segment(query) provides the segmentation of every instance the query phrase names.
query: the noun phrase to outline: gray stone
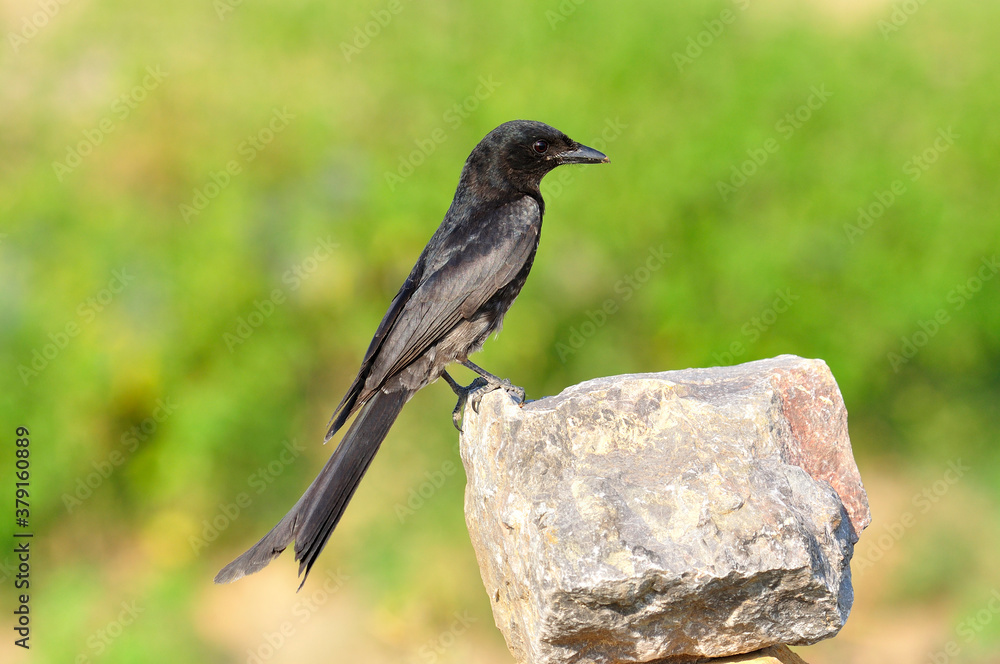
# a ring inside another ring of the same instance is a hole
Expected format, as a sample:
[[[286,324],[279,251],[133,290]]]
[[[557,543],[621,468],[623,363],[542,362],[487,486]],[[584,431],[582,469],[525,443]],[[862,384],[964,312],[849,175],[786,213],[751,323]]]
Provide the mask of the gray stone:
[[[497,624],[517,661],[530,664],[571,663],[680,662],[745,653],[776,644],[805,645],[835,635],[844,624],[853,600],[849,563],[858,534],[870,521],[867,499],[851,450],[843,400],[828,367],[822,361],[785,356],[738,366],[599,378],[519,407],[501,390],[484,397],[478,415],[468,407],[460,449],[467,476],[465,517]]]

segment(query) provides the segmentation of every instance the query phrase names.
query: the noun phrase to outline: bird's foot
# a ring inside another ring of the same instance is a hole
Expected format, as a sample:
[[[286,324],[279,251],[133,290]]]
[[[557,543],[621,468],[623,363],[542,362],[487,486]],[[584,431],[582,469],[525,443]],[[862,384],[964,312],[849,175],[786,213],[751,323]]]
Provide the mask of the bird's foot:
[[[461,434],[464,409],[470,397],[473,393],[477,393],[484,387],[488,387],[488,384],[484,378],[477,378],[467,387],[459,387],[455,390],[459,397],[452,414],[453,423],[456,428]],[[481,397],[481,394],[476,401],[474,407],[478,413],[478,401]]]
[[[486,381],[488,389],[482,389],[482,394],[498,389],[504,389],[519,405],[523,405],[525,394],[525,390],[521,387],[513,385],[509,380],[500,378],[482,368],[466,359],[462,364],[476,373]],[[478,403],[482,395],[474,401],[474,409],[478,414]]]
[[[478,414],[480,402],[485,395],[495,390],[502,389],[519,404],[523,404],[525,397],[525,390],[519,386],[513,385],[508,379],[501,379],[490,374],[476,378],[468,387],[461,386],[445,372],[442,374],[459,398],[452,414],[453,424],[458,431],[462,432],[461,424],[463,417],[464,409],[467,404],[471,405],[474,411]]]
[[[488,393],[502,388],[517,404],[522,404],[525,398],[525,390],[521,387],[514,385],[507,379],[499,379],[492,381],[484,377],[476,379],[469,387],[468,400],[474,411],[478,414],[480,401]],[[477,387],[474,387],[481,381],[483,382]]]

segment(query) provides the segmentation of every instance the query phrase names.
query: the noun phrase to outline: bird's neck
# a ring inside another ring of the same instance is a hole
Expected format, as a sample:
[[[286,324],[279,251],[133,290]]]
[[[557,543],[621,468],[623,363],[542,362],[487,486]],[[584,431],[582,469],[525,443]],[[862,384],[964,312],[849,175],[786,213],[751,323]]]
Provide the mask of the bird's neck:
[[[523,195],[529,195],[541,202],[541,196],[537,176],[513,172],[487,160],[474,153],[467,161],[460,176],[459,191],[464,191],[474,195],[480,200],[505,202]]]

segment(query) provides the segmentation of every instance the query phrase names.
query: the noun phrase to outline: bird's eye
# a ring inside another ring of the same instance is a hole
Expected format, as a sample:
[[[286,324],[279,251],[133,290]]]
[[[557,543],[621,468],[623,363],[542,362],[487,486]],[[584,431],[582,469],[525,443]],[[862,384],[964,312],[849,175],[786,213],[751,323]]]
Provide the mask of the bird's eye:
[[[539,154],[543,154],[548,150],[549,145],[546,141],[542,140],[537,140],[532,146],[533,150]]]

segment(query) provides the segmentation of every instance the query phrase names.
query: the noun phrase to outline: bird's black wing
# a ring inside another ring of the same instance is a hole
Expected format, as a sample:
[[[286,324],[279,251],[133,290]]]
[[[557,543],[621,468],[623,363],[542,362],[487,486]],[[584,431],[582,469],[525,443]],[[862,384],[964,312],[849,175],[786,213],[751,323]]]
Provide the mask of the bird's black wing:
[[[364,398],[360,398],[375,358],[386,336],[395,323],[405,305],[416,289],[422,276],[424,267],[424,256],[423,254],[392,301],[375,334],[366,352],[359,372],[331,418],[325,439],[329,440],[343,425],[346,421],[372,394],[367,394]]]
[[[475,220],[475,227],[455,233],[456,239],[450,241],[447,250],[435,252],[435,256],[429,256],[424,277],[406,303],[392,328],[386,336],[372,366],[365,388],[374,392],[389,377],[402,370],[440,340],[463,319],[471,319],[488,300],[517,276],[537,247],[541,210],[533,198],[525,196],[490,211]]]
[[[496,292],[515,277],[533,252],[538,240],[540,209],[534,198],[525,196],[455,226],[429,254],[427,248],[393,300],[369,347],[357,376],[333,416],[326,437],[328,441],[346,421],[386,380],[422,354],[463,318],[470,318]]]

